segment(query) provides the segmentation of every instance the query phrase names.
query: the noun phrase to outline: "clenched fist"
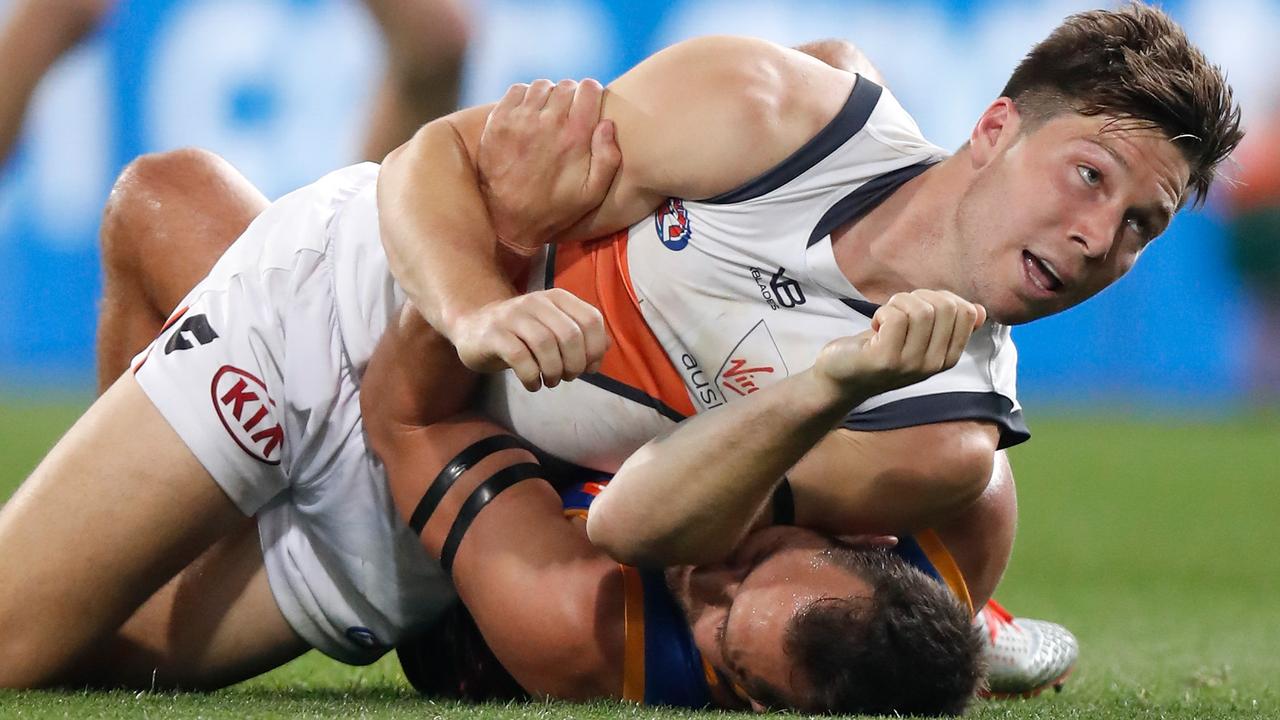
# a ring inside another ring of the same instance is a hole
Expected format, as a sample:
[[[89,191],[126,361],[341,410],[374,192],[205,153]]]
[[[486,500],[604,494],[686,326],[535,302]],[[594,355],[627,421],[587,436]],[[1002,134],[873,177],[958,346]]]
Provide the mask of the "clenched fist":
[[[458,321],[450,334],[462,362],[475,372],[497,372],[510,367],[528,390],[534,391],[543,386],[554,387],[564,380],[572,380],[584,373],[597,370],[609,343],[602,316],[596,308],[563,289],[554,288],[519,296],[485,306]]]
[[[870,396],[913,384],[952,367],[958,362],[973,332],[986,321],[986,309],[946,291],[918,290],[912,292],[895,294],[873,316],[871,329],[856,336],[837,339],[825,347],[815,363],[814,370],[817,375],[833,383],[837,391]]]

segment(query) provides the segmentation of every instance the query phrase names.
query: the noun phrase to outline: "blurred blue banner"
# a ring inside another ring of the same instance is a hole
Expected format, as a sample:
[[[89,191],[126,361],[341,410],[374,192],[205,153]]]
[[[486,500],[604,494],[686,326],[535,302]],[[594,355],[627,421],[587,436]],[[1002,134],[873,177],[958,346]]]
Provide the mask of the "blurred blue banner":
[[[90,386],[99,278],[95,237],[100,214],[114,175],[139,153],[190,145],[206,147],[224,155],[272,198],[354,160],[383,57],[376,27],[357,0],[121,0],[103,30],[55,66],[36,94],[23,140],[0,176],[0,387]],[[508,83],[539,77],[596,77],[607,81],[658,48],[685,37],[711,33],[749,34],[793,44],[824,37],[848,37],[865,49],[934,142],[953,147],[963,143],[971,123],[996,94],[1021,54],[1069,13],[1089,5],[1073,2],[886,0],[854,2],[788,2],[784,0],[491,0],[476,4],[476,36],[471,51],[464,99],[469,103],[496,99]],[[1208,210],[1183,215],[1123,282],[1083,308],[1015,331],[1022,354],[1021,375],[1025,400],[1207,406],[1238,399],[1248,316],[1225,261],[1222,228],[1211,203]],[[1226,66],[1246,110],[1271,100],[1280,56],[1280,4],[1271,0],[1187,0],[1165,4],[1214,60]]]

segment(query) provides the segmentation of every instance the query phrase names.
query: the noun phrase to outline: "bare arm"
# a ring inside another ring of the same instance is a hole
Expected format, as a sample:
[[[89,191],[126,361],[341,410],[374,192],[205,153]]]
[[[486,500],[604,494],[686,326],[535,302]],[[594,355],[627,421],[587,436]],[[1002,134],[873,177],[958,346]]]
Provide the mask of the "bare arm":
[[[848,431],[830,432],[840,418],[868,398],[892,388],[905,386],[955,365],[973,329],[985,320],[984,310],[951,294],[925,290],[895,296],[877,311],[870,332],[829,343],[812,368],[727,405],[700,414],[643,447],[623,464],[606,492],[597,499],[587,526],[591,540],[621,562],[644,565],[699,564],[723,561],[749,529],[782,477],[803,456],[809,454],[792,475],[797,488],[811,495],[797,496],[797,520],[837,534],[904,530],[927,518],[941,503],[936,496],[949,494],[937,477],[918,476],[919,492],[899,497],[895,490],[908,479],[879,469],[901,466],[904,458],[934,457],[939,467],[957,466],[960,460],[941,446],[927,450],[887,446],[884,441],[904,436],[862,433],[866,456],[831,454]],[[967,497],[949,497],[948,502],[968,504],[985,485],[995,444],[993,432],[984,470],[981,457],[974,463],[981,475],[966,481]],[[716,463],[706,463],[707,447],[717,448]],[[807,500],[817,492],[826,493],[817,504]],[[876,514],[868,516],[866,506],[873,506]]]
[[[990,599],[1001,579],[1008,563],[1015,538],[1017,519],[1017,506],[1015,482],[1005,451],[995,453],[994,469],[986,489],[970,507],[934,527],[939,537],[952,555],[965,579],[974,607],[979,609]]]
[[[579,700],[620,697],[624,610],[619,566],[588,542],[583,529],[564,517],[559,496],[546,481],[528,478],[502,491],[475,516],[456,549],[452,567],[454,586],[495,656],[524,689],[535,695]],[[421,399],[420,358],[433,338],[419,316],[410,311],[388,332],[396,342],[381,344],[370,363],[361,398],[368,440],[386,467],[393,499],[402,518],[408,522],[439,472],[460,452],[478,440],[507,433],[491,422],[464,416],[424,427],[436,408]],[[502,449],[480,460],[459,477],[426,520],[419,537],[428,553],[439,560],[465,500],[482,482],[508,467],[535,461],[526,450]]]
[[[852,43],[837,39],[828,39],[806,43],[796,47],[797,50],[814,57],[831,66],[845,71],[862,75],[883,86],[886,85],[883,75],[866,54]]]
[[[645,61],[610,85],[600,117],[609,122],[626,159],[601,203],[560,235],[569,238],[597,237],[625,227],[646,216],[667,196],[708,197],[737,186],[784,159],[835,116],[854,78],[805,55],[761,41],[733,38],[702,38],[672,46]],[[467,366],[486,372],[508,366],[509,349],[492,349],[492,336],[483,334],[487,318],[517,293],[500,270],[497,235],[486,213],[476,162],[481,153],[484,109],[471,109],[430,123],[404,146],[388,156],[379,180],[380,225],[392,271],[428,321],[454,343]],[[525,249],[546,241],[548,237],[502,238],[506,247]],[[598,129],[591,148],[609,143]],[[587,166],[584,183],[594,177]],[[542,115],[529,113],[525,124]]]

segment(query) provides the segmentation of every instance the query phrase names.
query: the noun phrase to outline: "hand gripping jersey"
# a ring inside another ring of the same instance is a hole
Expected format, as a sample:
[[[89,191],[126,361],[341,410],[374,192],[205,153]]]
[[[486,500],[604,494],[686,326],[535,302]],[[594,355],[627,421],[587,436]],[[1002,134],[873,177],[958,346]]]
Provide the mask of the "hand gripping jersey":
[[[613,236],[592,243],[551,246],[529,282],[529,290],[563,287],[600,308],[614,342],[597,374],[532,395],[510,374],[490,388],[488,411],[543,450],[583,465],[611,472],[636,448],[684,417],[740,399],[784,377],[808,368],[829,341],[868,330],[875,308],[837,268],[830,234],[843,224],[858,220],[903,184],[945,157],[945,152],[924,140],[913,120],[886,90],[860,76],[844,106],[828,125],[784,162],[734,191],[700,201],[670,199],[650,217]],[[1002,448],[1029,438],[1015,394],[1016,352],[1007,328],[990,322],[974,334],[958,366],[925,381],[869,399],[848,414],[841,426],[855,430],[882,430],[959,419],[987,420],[1000,426]]]

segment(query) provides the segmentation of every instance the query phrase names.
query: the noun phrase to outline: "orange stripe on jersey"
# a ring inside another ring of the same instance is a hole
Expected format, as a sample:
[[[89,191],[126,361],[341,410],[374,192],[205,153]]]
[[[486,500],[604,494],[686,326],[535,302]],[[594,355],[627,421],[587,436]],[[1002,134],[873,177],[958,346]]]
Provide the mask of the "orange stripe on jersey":
[[[932,530],[925,530],[915,534],[916,542],[952,592],[966,605],[972,617],[974,613],[973,603],[962,574],[953,557],[947,549],[938,535]]]
[[[165,322],[157,334],[157,335],[162,333],[169,328],[188,311],[189,306],[183,306],[176,310]]]
[[[164,323],[157,333],[157,337],[167,330],[188,311],[189,306],[183,306],[176,310]],[[150,356],[150,346],[147,352],[131,370],[135,374],[140,370]]]
[[[633,567],[618,565],[623,578],[624,594],[624,660],[622,696],[624,700],[643,705],[645,695],[645,621],[643,584],[638,570]]]
[[[549,260],[552,264],[552,285],[567,290],[600,310],[612,340],[598,374],[641,393],[682,417],[689,417],[695,411],[680,374],[643,318],[636,295],[630,281],[627,253],[628,232],[624,230],[606,238],[585,243],[571,243],[555,246]],[[661,413],[664,408],[654,405]]]

